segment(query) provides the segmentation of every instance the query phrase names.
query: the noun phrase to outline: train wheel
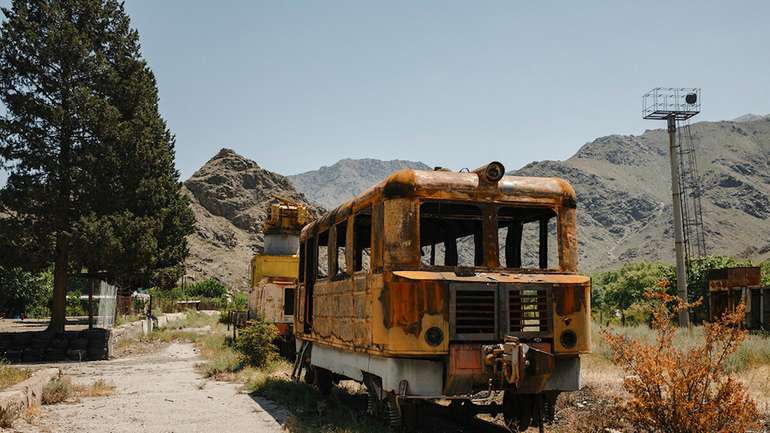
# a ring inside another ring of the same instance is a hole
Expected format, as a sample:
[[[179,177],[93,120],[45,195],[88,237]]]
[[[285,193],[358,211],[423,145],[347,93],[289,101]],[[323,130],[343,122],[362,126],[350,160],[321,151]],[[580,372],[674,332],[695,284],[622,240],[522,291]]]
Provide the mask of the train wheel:
[[[545,393],[543,399],[543,421],[546,423],[552,423],[555,418],[555,409],[556,401],[560,392],[554,391]]]
[[[322,395],[326,396],[330,394],[333,386],[332,378],[332,374],[329,370],[322,368],[318,367],[314,367],[313,383]]]
[[[390,427],[395,431],[400,431],[403,427],[402,411],[400,406],[395,395],[389,394],[385,400],[386,413],[388,422]]]
[[[516,427],[518,431],[526,431],[532,423],[535,412],[537,399],[532,395],[524,394],[516,394],[511,391],[505,391],[503,399],[503,412],[506,423],[509,427]]]

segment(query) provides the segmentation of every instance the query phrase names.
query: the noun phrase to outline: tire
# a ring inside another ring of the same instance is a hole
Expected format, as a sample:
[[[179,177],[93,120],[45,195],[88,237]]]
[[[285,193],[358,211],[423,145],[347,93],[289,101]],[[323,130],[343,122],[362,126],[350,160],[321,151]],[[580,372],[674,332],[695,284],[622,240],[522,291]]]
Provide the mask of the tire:
[[[506,423],[509,427],[514,427],[519,431],[526,431],[532,425],[535,414],[535,408],[536,400],[534,396],[530,394],[516,394],[512,391],[505,390],[503,400],[503,412]]]

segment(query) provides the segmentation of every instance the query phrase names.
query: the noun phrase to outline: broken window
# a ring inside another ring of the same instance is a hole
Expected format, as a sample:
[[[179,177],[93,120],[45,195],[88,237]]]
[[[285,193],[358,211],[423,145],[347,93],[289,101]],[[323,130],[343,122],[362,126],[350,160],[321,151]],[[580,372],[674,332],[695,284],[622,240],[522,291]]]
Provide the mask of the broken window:
[[[305,255],[305,242],[300,242],[299,255],[299,262],[298,267],[299,271],[298,276],[298,280],[301,284],[305,279],[305,263],[306,259]]]
[[[317,251],[317,278],[319,279],[328,277],[328,249],[329,231],[327,230],[318,234],[317,243],[318,248]]]
[[[483,266],[482,221],[481,209],[477,205],[434,201],[430,201],[421,203],[420,210],[420,239],[421,261],[424,265],[460,267]]]
[[[343,275],[347,274],[346,259],[346,248],[347,226],[347,220],[336,224],[336,262],[334,275]]]
[[[370,265],[372,230],[372,214],[371,207],[368,207],[355,214],[354,219],[354,271],[370,271]]]
[[[558,261],[556,215],[551,208],[502,206],[498,208],[497,224],[498,228],[498,245],[500,253],[500,263],[502,267],[516,269],[558,269]]]
[[[284,288],[284,316],[290,316],[294,315],[295,305],[295,288]]]

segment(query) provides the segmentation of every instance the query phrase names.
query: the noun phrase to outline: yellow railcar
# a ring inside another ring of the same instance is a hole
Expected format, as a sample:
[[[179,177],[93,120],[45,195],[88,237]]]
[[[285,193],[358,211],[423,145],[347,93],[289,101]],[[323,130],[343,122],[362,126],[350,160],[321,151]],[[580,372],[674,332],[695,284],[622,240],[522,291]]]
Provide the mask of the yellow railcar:
[[[279,202],[271,205],[268,217],[263,225],[264,240],[263,251],[253,257],[251,264],[251,289],[249,295],[249,309],[257,316],[277,327],[280,337],[278,342],[282,353],[292,359],[294,350],[293,325],[294,321],[295,291],[297,281],[299,238],[300,231],[307,221],[307,210],[304,206],[278,198]]]
[[[590,278],[577,274],[576,201],[574,189],[562,179],[505,176],[502,164],[493,162],[472,172],[401,170],[307,226],[301,232],[295,323],[295,335],[301,355],[295,370],[304,368],[322,390],[328,389],[335,378],[348,378],[365,383],[373,405],[384,402],[395,425],[412,402],[423,399],[453,399],[463,408],[473,407],[474,413],[503,411],[507,419],[524,427],[536,422],[536,413],[548,415],[559,392],[579,389],[580,355],[590,350]],[[484,406],[466,403],[504,390],[503,406],[492,404]]]

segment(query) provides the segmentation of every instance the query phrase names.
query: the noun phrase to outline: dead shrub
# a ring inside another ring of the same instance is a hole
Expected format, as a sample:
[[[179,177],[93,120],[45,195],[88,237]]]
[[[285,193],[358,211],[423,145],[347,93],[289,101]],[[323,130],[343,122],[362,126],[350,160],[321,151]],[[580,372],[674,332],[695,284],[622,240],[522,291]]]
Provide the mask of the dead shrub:
[[[70,379],[65,377],[52,380],[44,386],[41,398],[42,404],[47,405],[57,404],[65,401],[75,396],[77,391],[76,387],[72,383]]]
[[[80,387],[77,391],[78,395],[82,397],[101,397],[108,396],[114,394],[115,386],[107,382],[103,379],[97,379],[95,382],[88,386]]]
[[[703,341],[691,347],[681,348],[675,346],[673,339],[676,330],[673,320],[677,313],[693,306],[673,296],[660,292],[648,292],[648,297],[655,301],[653,328],[656,334],[656,341],[649,343],[633,339],[621,334],[614,334],[606,330],[602,333],[613,354],[613,361],[628,373],[622,384],[631,397],[624,407],[625,416],[642,432],[684,433],[719,432],[739,433],[757,426],[759,415],[755,402],[751,399],[743,385],[726,372],[725,365],[729,356],[736,352],[746,337],[746,331],[740,327],[745,310],[743,304],[734,311],[726,313],[720,321],[704,325]]]
[[[0,407],[0,428],[12,428],[14,423],[19,417],[21,411],[18,405],[9,405],[6,407]]]

